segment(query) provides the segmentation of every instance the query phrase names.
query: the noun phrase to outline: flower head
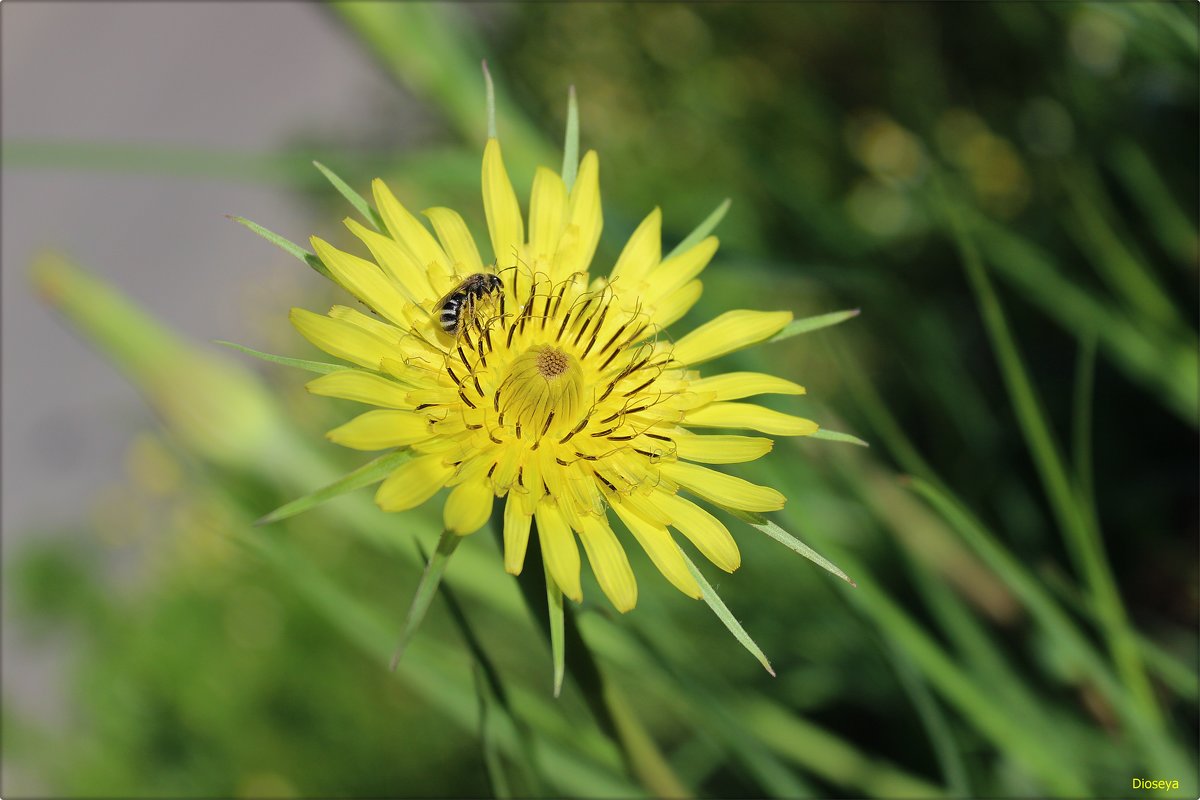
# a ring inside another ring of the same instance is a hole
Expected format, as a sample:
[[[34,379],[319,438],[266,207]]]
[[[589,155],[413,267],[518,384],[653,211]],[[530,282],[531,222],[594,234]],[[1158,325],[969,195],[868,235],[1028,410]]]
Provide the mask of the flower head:
[[[413,456],[382,481],[375,500],[387,512],[415,508],[449,486],[443,514],[446,529],[465,536],[484,526],[498,498],[503,504],[505,567],[512,574],[521,572],[533,521],[549,573],[565,595],[581,601],[579,540],[603,591],[620,612],[634,607],[638,589],[619,534],[609,525],[608,507],[674,586],[694,598],[702,593],[669,529],[673,527],[718,567],[731,572],[741,564],[738,548],[725,526],[695,500],[744,511],[771,511],[785,505],[781,493],[702,465],[751,461],[771,451],[771,438],[701,433],[706,428],[744,429],[775,435],[808,435],[818,430],[815,423],[738,400],[763,393],[802,394],[802,386],[771,375],[745,372],[702,376],[696,365],[772,336],[791,321],[791,312],[730,311],[672,341],[664,332],[693,306],[701,294],[699,275],[718,249],[714,236],[663,259],[661,248],[661,213],[655,208],[636,229],[608,274],[589,274],[602,226],[598,157],[588,151],[570,188],[550,169],[539,168],[534,178],[527,226],[494,137],[483,151],[483,199],[493,259],[485,263],[461,216],[446,207],[425,210],[432,233],[377,179],[372,188],[386,234],[347,219],[347,226],[372,255],[368,261],[313,238],[314,249],[335,280],[375,314],[337,305],[325,316],[294,308],[291,319],[300,332],[321,349],[360,367],[326,374],[308,384],[312,392],[378,406],[328,433],[333,442],[361,450],[406,449]]]

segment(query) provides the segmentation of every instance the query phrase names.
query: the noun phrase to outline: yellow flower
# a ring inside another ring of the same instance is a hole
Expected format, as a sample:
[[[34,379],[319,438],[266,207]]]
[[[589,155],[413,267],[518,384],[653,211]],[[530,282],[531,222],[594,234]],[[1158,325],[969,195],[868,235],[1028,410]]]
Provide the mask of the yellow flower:
[[[415,508],[449,486],[443,514],[446,530],[465,536],[484,526],[498,497],[503,501],[505,568],[514,575],[522,569],[533,520],[548,571],[565,595],[581,601],[579,539],[602,589],[620,612],[636,604],[637,586],[623,547],[628,537],[609,526],[608,507],[664,575],[685,594],[698,598],[702,593],[669,529],[673,527],[719,568],[732,572],[741,564],[738,548],[726,527],[694,499],[731,509],[760,512],[781,509],[786,499],[778,492],[702,465],[751,461],[771,451],[771,438],[701,433],[696,429],[732,427],[774,435],[810,435],[818,430],[814,422],[740,401],[755,394],[803,394],[801,385],[770,375],[747,372],[701,376],[696,365],[773,336],[792,320],[791,312],[730,311],[671,342],[663,332],[690,309],[702,293],[698,276],[716,253],[717,238],[708,237],[677,255],[661,258],[661,214],[657,208],[636,229],[608,274],[592,278],[588,272],[602,229],[598,157],[587,152],[569,189],[557,173],[541,167],[534,176],[527,226],[494,137],[483,151],[482,192],[493,259],[486,265],[461,216],[446,207],[425,210],[432,233],[377,179],[372,188],[386,236],[348,219],[346,224],[372,255],[368,261],[313,237],[314,250],[335,280],[376,314],[336,305],[326,316],[295,308],[290,318],[300,332],[322,350],[361,367],[326,374],[307,385],[312,392],[378,406],[327,434],[338,444],[361,450],[407,449],[413,455],[382,482],[374,499],[385,512]]]

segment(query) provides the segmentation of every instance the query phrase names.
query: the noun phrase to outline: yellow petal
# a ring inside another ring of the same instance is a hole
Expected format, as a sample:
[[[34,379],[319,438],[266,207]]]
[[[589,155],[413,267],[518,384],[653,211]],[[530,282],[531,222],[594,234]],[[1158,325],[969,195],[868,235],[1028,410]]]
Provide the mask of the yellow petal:
[[[567,203],[567,195],[565,186],[560,176],[547,168],[539,167],[535,175],[530,202],[530,225],[529,242],[533,257],[551,261],[557,249],[563,227]]]
[[[618,611],[624,613],[635,607],[637,598],[637,587],[635,578],[624,550],[607,522],[598,517],[586,516],[582,521],[580,536],[591,567],[603,591]]]
[[[733,402],[718,402],[687,412],[683,424],[693,426],[733,428],[741,428],[755,430],[774,435],[806,436],[815,433],[819,428],[818,424],[811,420],[783,413],[752,404]]]
[[[516,194],[505,168],[499,141],[493,138],[488,140],[485,148],[482,171],[482,189],[484,207],[495,260],[499,270],[515,265],[524,245],[524,226]]]
[[[409,445],[428,438],[430,434],[427,420],[421,415],[406,411],[388,409],[369,411],[327,433],[327,438],[338,444],[358,450],[378,450]]]
[[[522,511],[520,502],[514,492],[510,493],[507,498],[504,517],[504,556],[505,570],[511,575],[519,575],[522,570],[527,548],[532,517]]]
[[[676,343],[673,353],[674,358],[685,364],[697,364],[759,342],[775,334],[791,321],[793,315],[788,311],[768,312],[737,310],[727,312],[687,334]]]
[[[550,501],[538,503],[535,515],[539,539],[545,564],[564,595],[578,602],[582,602],[582,591],[580,581],[580,559],[574,535],[556,506]]]
[[[677,291],[660,299],[650,314],[651,321],[661,329],[665,329],[680,318],[690,310],[701,296],[703,288],[701,280],[693,280]]]
[[[507,492],[512,489],[525,452],[521,447],[500,447],[498,452],[494,457],[496,467],[492,474],[492,481],[493,485],[499,493]],[[532,515],[532,508],[524,515],[527,517]],[[512,498],[514,492],[509,495],[510,504],[514,502]]]
[[[801,395],[806,393],[805,387],[788,380],[768,374],[749,372],[733,372],[708,377],[690,382],[687,388],[691,392],[703,393],[712,392],[715,400],[729,400],[764,394],[778,394]]]
[[[525,513],[533,515],[545,492],[541,474],[540,459],[534,457],[524,458],[518,468],[518,483],[512,487],[511,491],[517,492],[519,500]]]
[[[392,237],[415,261],[418,268],[427,271],[432,269],[445,275],[450,275],[450,261],[433,236],[395,197],[383,181],[376,178],[372,183],[376,205]]]
[[[487,521],[490,516],[494,499],[494,494],[489,480],[482,475],[477,478],[464,481],[454,488],[447,498],[443,514],[445,528],[459,535],[468,535],[480,529]]]
[[[586,272],[598,243],[602,227],[602,215],[598,176],[598,157],[594,151],[589,151],[583,158],[569,197],[565,228],[556,253],[552,279],[560,279],[574,272]]]
[[[395,282],[402,293],[415,305],[419,305],[437,296],[436,292],[430,283],[425,269],[419,266],[411,254],[392,239],[366,227],[351,219],[347,219],[345,223],[348,229],[367,246],[376,262],[387,276]]]
[[[454,471],[453,467],[447,466],[442,455],[433,454],[418,457],[406,462],[396,469],[380,486],[375,496],[375,501],[383,511],[402,511],[417,507],[437,493],[445,484]]]
[[[678,547],[665,527],[653,524],[640,516],[624,503],[614,503],[613,507],[618,516],[638,541],[659,571],[677,588],[686,595],[699,599],[702,595],[701,589],[687,568]]]
[[[378,374],[350,369],[345,369],[323,375],[305,384],[307,390],[313,394],[344,399],[394,409],[410,409],[414,406],[408,401],[409,389],[392,380]]]
[[[737,477],[685,462],[663,463],[660,467],[662,474],[692,492],[718,505],[749,511],[771,511],[781,509],[785,503],[785,497],[774,489],[757,485]]]
[[[770,452],[773,446],[772,440],[766,438],[731,435],[696,435],[677,431],[672,437],[675,444],[675,451],[678,458],[692,461],[715,464],[740,463],[754,460]]]
[[[335,280],[357,298],[387,319],[399,325],[408,326],[407,312],[412,305],[386,276],[376,264],[337,249],[315,235],[310,240],[317,255],[328,268]]]
[[[647,303],[656,304],[662,298],[681,288],[700,273],[711,260],[719,245],[717,237],[709,236],[687,250],[662,262],[657,268],[650,272],[646,280],[649,287],[647,294]]]
[[[661,210],[657,206],[642,222],[631,236],[622,251],[610,275],[610,282],[619,280],[622,286],[637,286],[650,271],[659,264],[661,257]]]
[[[379,369],[382,358],[396,355],[389,344],[371,333],[349,322],[314,313],[305,309],[293,308],[289,315],[290,321],[303,336],[320,349],[337,357],[371,369]]]
[[[671,516],[673,526],[688,538],[703,555],[724,571],[733,572],[740,566],[740,553],[735,541],[725,526],[708,512],[691,502],[677,495],[657,493],[651,499]]]
[[[442,207],[433,207],[422,212],[431,222],[441,244],[452,263],[455,274],[472,274],[482,272],[484,267],[475,242],[461,216],[451,209]]]
[[[357,309],[341,305],[334,305],[329,312],[329,317],[347,322],[373,335],[383,341],[397,345],[404,336],[400,329],[393,325],[363,313]]]

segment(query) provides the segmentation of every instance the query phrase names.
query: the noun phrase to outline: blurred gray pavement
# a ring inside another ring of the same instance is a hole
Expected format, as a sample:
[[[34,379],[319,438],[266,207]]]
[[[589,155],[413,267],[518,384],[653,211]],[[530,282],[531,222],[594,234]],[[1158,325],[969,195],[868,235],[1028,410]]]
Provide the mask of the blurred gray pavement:
[[[45,246],[62,250],[197,341],[221,338],[263,344],[245,313],[254,298],[266,299],[272,287],[285,286],[267,312],[280,319],[308,281],[318,279],[292,259],[223,217],[227,213],[244,214],[298,241],[337,222],[312,220],[288,188],[245,181],[7,165],[3,171],[0,250],[2,313],[2,553],[6,560],[24,538],[86,520],[95,493],[121,480],[129,434],[153,422],[137,396],[109,366],[39,303],[29,290],[27,272],[32,257]],[[0,7],[3,139],[115,143],[266,153],[303,133],[336,144],[343,138],[359,143],[371,119],[420,119],[421,110],[383,75],[319,5],[274,2],[46,3],[8,1]],[[3,628],[3,693],[24,713],[59,716],[50,651],[32,652],[8,623]]]

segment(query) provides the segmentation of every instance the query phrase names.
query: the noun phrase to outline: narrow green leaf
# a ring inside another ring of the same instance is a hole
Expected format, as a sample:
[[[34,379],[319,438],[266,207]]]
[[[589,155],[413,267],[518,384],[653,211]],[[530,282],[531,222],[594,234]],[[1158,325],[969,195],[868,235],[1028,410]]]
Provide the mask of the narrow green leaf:
[[[1176,201],[1167,185],[1143,149],[1131,140],[1122,140],[1113,147],[1110,158],[1111,164],[1148,224],[1154,229],[1163,248],[1171,254],[1177,265],[1190,270],[1200,241],[1195,223]]]
[[[299,359],[269,354],[235,343],[223,340],[214,340],[214,343],[231,348],[260,359],[270,362],[298,368],[316,373],[325,374],[349,368],[343,365]]]
[[[800,541],[769,519],[758,513],[727,508],[722,506],[727,512],[759,530],[853,586],[857,587],[856,583],[839,568],[810,547]]]
[[[988,266],[1022,294],[1023,300],[1033,303],[1050,318],[1079,338],[1093,331],[1106,352],[1120,368],[1151,391],[1153,397],[1163,403],[1193,428],[1197,425],[1196,407],[1200,402],[1200,358],[1194,345],[1194,338],[1160,340],[1111,304],[1065,276],[1066,271],[1048,251],[1014,233],[1010,226],[1001,225],[970,209],[968,202],[950,196],[942,201],[953,204],[955,215],[965,217],[971,234],[985,253]]]
[[[910,699],[927,733],[951,795],[958,797],[969,797],[974,795],[970,784],[959,738],[955,736],[943,711],[929,689],[920,671],[905,652],[902,646],[893,641],[885,640],[891,661],[900,684]]]
[[[543,561],[547,599],[549,627],[553,665],[553,693],[556,698],[560,696],[565,670],[565,647],[563,594]]]
[[[479,737],[482,744],[485,767],[494,797],[500,799],[513,797],[507,778],[490,722],[490,708],[493,701],[483,669],[476,661],[473,665],[473,674],[479,713]]]
[[[1074,422],[1073,441],[1073,470],[1081,507],[1088,518],[1089,525],[1095,528],[1098,524],[1094,496],[1094,483],[1092,473],[1092,435],[1093,403],[1097,340],[1095,335],[1088,335],[1081,343],[1075,378],[1072,418]]]
[[[495,88],[486,60],[481,61],[486,90],[487,127],[488,139],[497,139]]]
[[[1134,635],[1148,667],[1155,672],[1165,685],[1185,700],[1195,702],[1200,696],[1200,676],[1193,665],[1186,662],[1162,646],[1135,630]],[[1098,621],[1095,610],[1080,595],[1079,591],[1064,574],[1055,569],[1044,569],[1038,574],[1042,581],[1056,596],[1064,601],[1070,609],[1094,622]]]
[[[568,102],[568,111],[564,147],[562,178],[568,193],[571,189],[577,173],[579,162],[579,154],[580,134],[578,104],[574,85],[570,85],[569,89]]]
[[[484,715],[491,716],[494,711],[498,720],[506,721],[511,725],[517,745],[514,760],[521,771],[525,784],[525,794],[536,796],[544,793],[534,769],[530,741],[532,734],[527,725],[517,717],[509,699],[509,694],[501,680],[499,672],[468,619],[462,606],[450,584],[446,582],[441,587],[441,595],[466,644],[474,659],[476,686],[482,703],[486,701],[486,708],[481,705],[481,739],[484,744],[484,753],[490,774],[494,767],[488,754],[489,746],[493,751],[497,776],[494,781],[508,787],[507,775],[503,773],[503,765],[496,750],[495,733],[484,719]],[[428,555],[418,539],[416,544],[421,560],[428,562]],[[494,789],[500,797],[500,789],[494,785]]]
[[[406,449],[380,456],[346,475],[342,478],[324,487],[284,505],[261,518],[254,524],[260,526],[276,522],[297,515],[346,493],[381,481],[393,470],[411,457],[411,452]]]
[[[870,447],[869,443],[855,436],[848,434],[822,428],[811,435],[811,438],[842,442],[852,444],[863,447]]]
[[[254,222],[239,216],[227,215],[229,219],[237,222],[305,263],[320,274],[332,281],[332,277],[323,263],[314,255],[300,246]]]
[[[427,563],[410,606],[400,638],[390,663],[390,670],[395,670],[405,650],[423,619],[437,591],[450,556],[461,542],[462,537],[447,528],[440,536],[437,547]]]
[[[753,655],[772,677],[776,675],[766,656],[748,634],[687,555],[681,548],[681,553],[690,572],[701,588],[703,599],[710,608],[744,648]]]
[[[1033,460],[1068,552],[1088,586],[1100,613],[1109,649],[1122,681],[1130,690],[1146,718],[1161,728],[1163,719],[1139,653],[1131,636],[1127,613],[1115,581],[1098,529],[1090,524],[1089,517],[1073,487],[1042,403],[1030,377],[1000,301],[973,240],[969,235],[956,206],[941,192],[941,205],[959,252],[961,263],[976,300],[1027,448]]]
[[[721,221],[727,212],[731,204],[731,199],[725,198],[715,210],[682,241],[663,258],[664,261],[680,253],[684,252],[697,244],[711,233]]]
[[[1187,331],[1186,323],[1182,320],[1169,295],[1146,264],[1145,260],[1115,231],[1110,221],[1116,214],[1106,196],[1106,191],[1095,170],[1084,164],[1063,167],[1063,182],[1073,213],[1067,218],[1075,223],[1067,226],[1101,279],[1109,284],[1115,295],[1124,299],[1142,318],[1142,324],[1160,325],[1165,330]]]
[[[779,332],[766,341],[774,342],[835,325],[855,317],[861,313],[861,309],[850,309],[809,317],[792,321]]]
[[[606,680],[604,686],[604,699],[615,723],[621,745],[628,756],[628,760],[634,774],[653,797],[666,798],[690,798],[694,796],[676,773],[671,764],[664,755],[630,703],[612,680]]]
[[[1128,686],[1117,680],[1102,657],[1096,652],[1087,638],[1036,578],[1000,542],[998,538],[955,498],[928,481],[911,476],[907,484],[961,534],[968,545],[1006,582],[1047,635],[1061,647],[1071,660],[1109,701],[1134,734],[1147,763],[1162,771],[1183,771],[1186,759],[1163,729],[1156,715],[1147,713]],[[1126,633],[1132,639],[1132,630]]]
[[[382,220],[377,213],[360,194],[355,191],[343,180],[331,170],[318,161],[313,160],[313,164],[330,182],[341,195],[378,231],[382,231],[384,227]]]

